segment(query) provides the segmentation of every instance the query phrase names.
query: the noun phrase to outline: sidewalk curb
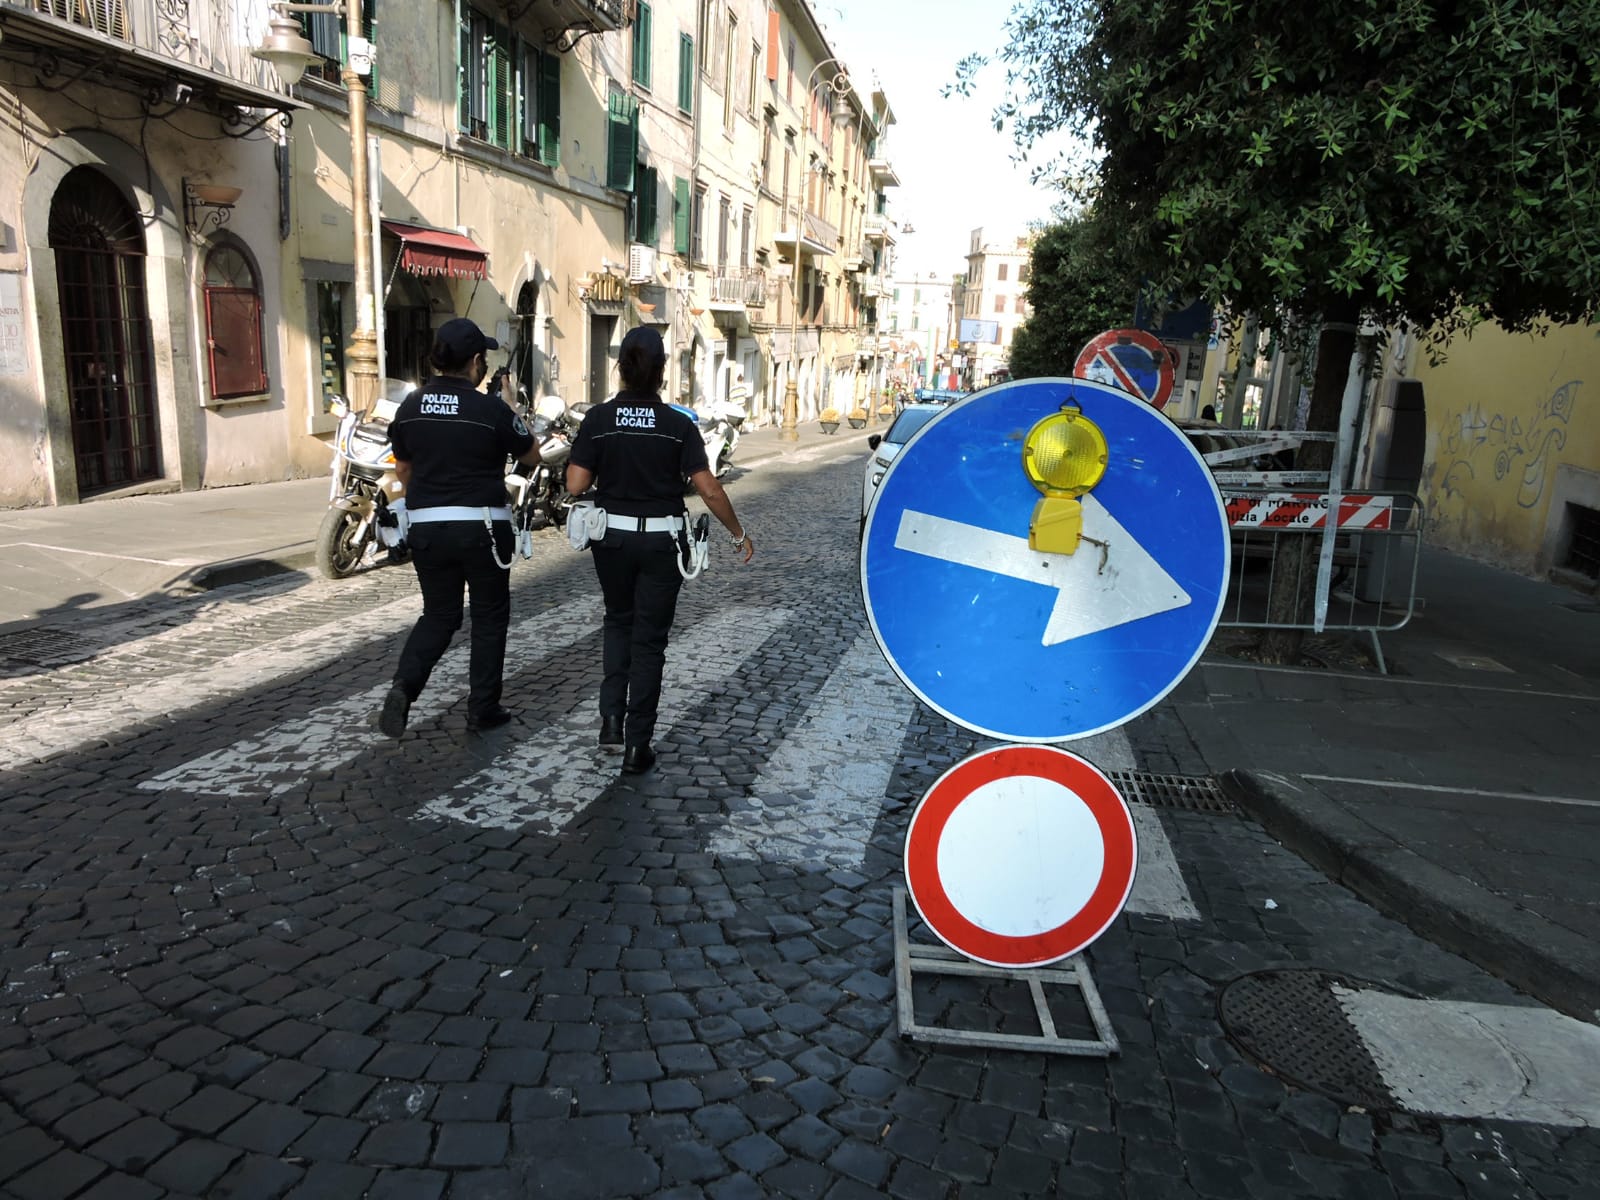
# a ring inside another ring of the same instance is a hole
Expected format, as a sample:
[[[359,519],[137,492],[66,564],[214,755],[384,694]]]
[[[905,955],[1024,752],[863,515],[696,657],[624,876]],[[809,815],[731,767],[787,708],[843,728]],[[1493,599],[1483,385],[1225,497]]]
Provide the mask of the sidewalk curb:
[[[1381,830],[1341,809],[1333,800],[1307,783],[1274,773],[1234,769],[1220,776],[1221,788],[1284,845],[1376,907],[1442,947],[1460,955],[1569,1016],[1591,1023],[1600,1022],[1600,946],[1440,867],[1401,845]]]

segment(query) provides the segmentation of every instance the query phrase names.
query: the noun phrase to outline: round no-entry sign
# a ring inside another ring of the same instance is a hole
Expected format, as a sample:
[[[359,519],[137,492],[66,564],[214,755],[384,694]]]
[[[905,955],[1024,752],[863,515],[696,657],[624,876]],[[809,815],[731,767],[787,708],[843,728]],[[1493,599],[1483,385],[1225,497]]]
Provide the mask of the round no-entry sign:
[[[995,966],[1016,968],[1040,966],[1073,956],[1096,940],[1121,912],[1132,885],[1137,858],[1135,830],[1126,803],[1107,777],[1084,758],[1052,746],[1018,745],[978,752],[955,765],[933,784],[912,817],[904,854],[909,894],[926,924],[946,945],[972,959]]]

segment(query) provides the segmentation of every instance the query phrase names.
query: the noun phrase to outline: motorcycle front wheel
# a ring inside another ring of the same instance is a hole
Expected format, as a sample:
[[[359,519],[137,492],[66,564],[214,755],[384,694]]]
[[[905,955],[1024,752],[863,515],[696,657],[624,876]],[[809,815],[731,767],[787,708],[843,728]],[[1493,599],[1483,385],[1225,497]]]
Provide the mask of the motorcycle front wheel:
[[[363,558],[367,538],[357,538],[357,532],[361,525],[361,519],[356,513],[340,508],[330,508],[322,520],[315,542],[315,559],[319,570],[330,579],[343,579],[354,573]]]

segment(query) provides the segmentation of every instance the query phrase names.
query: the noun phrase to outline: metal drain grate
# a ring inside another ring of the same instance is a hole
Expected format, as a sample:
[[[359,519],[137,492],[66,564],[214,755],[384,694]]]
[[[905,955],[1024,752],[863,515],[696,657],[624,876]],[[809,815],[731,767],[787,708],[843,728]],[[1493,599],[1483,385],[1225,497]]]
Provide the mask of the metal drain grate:
[[[1352,989],[1391,990],[1321,970],[1306,969],[1257,972],[1232,980],[1218,998],[1219,1019],[1228,1036],[1247,1053],[1285,1081],[1370,1110],[1387,1110],[1399,1107],[1367,1048],[1343,1011],[1332,989],[1337,985]]]
[[[0,660],[36,666],[48,666],[81,661],[94,657],[99,650],[79,635],[65,630],[47,626],[0,635]]]
[[[1191,776],[1124,770],[1109,770],[1105,773],[1127,800],[1141,802],[1152,806],[1214,813],[1238,813],[1238,807],[1222,794],[1214,778],[1207,776]]]

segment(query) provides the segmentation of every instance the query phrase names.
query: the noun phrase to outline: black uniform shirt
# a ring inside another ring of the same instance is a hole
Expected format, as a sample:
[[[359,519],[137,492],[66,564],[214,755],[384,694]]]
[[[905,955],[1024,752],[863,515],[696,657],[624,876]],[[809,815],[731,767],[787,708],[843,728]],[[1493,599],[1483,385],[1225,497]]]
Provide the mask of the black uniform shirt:
[[[696,421],[661,401],[657,394],[623,391],[611,400],[593,407],[585,416],[570,450],[571,462],[596,474],[596,500],[606,511],[628,516],[672,516],[683,512],[684,478],[708,467],[704,446]]]
[[[411,462],[412,476],[405,495],[408,510],[445,506],[502,507],[508,503],[505,484],[506,456],[520,457],[532,447],[534,438],[520,417],[500,399],[482,393],[460,377],[432,377],[404,399],[388,429],[396,459]]]

